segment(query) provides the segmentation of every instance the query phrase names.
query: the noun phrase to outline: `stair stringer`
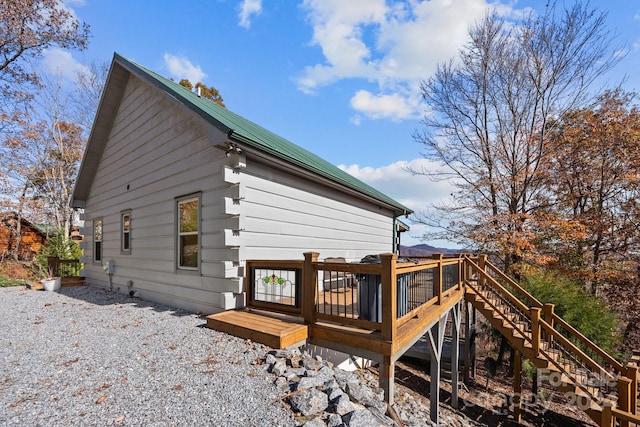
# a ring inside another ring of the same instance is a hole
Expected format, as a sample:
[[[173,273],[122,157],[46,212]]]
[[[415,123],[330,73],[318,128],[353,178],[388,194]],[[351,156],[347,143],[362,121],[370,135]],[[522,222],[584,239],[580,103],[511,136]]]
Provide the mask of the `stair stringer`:
[[[465,300],[478,310],[489,323],[493,326],[506,338],[508,342],[539,369],[548,369],[552,374],[555,381],[549,381],[550,385],[564,393],[572,393],[575,398],[573,402],[593,420],[600,425],[601,421],[604,399],[615,406],[615,398],[611,396],[603,397],[593,395],[594,391],[589,389],[575,380],[572,373],[567,371],[552,360],[548,353],[541,348],[537,355],[530,340],[531,333],[520,329],[516,324],[509,319],[505,313],[500,311],[494,306],[483,295],[476,292],[474,288],[468,284],[465,294]]]

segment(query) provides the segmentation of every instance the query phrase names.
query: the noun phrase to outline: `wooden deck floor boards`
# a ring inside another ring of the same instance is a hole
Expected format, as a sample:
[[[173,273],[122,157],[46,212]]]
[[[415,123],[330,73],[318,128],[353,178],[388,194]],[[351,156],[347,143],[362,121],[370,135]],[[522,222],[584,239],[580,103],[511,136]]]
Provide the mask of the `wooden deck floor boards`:
[[[282,349],[287,347],[307,340],[309,334],[309,330],[308,326],[301,323],[294,318],[281,316],[279,317],[271,316],[262,312],[254,312],[246,310],[231,310],[207,316],[207,327],[236,336],[265,344],[273,348]]]

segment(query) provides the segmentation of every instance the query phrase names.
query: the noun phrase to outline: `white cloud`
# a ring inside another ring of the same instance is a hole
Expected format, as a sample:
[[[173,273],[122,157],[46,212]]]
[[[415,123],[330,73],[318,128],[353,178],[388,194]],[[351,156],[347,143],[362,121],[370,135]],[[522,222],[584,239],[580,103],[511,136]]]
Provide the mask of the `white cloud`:
[[[409,161],[398,161],[388,165],[376,168],[356,164],[350,165],[338,165],[339,168],[393,198],[399,202],[416,211],[424,209],[434,203],[445,201],[455,189],[451,181],[442,181],[436,182],[423,175],[413,175],[407,172],[407,168],[432,172],[442,168],[438,163],[420,158]]]
[[[374,119],[388,118],[394,121],[399,121],[412,118],[418,118],[417,112],[420,100],[416,96],[406,97],[399,93],[393,93],[388,95],[384,94],[375,95],[365,90],[359,90],[351,99],[350,104],[353,109],[360,112],[369,118]]]
[[[243,0],[240,6],[239,21],[239,25],[244,28],[249,29],[251,24],[250,20],[252,15],[259,15],[262,11],[262,0]]]
[[[439,164],[423,158],[407,161],[400,161],[384,166],[376,168],[357,165],[339,165],[338,167],[406,206],[417,212],[426,210],[432,205],[447,202],[456,188],[451,181],[434,181],[423,175],[413,175],[407,172],[407,168],[420,171],[432,172],[441,168]],[[402,244],[413,245],[420,243],[420,237],[428,231],[427,227],[419,224],[413,224],[406,218],[400,219],[411,226],[411,230],[402,236]],[[445,246],[451,245],[441,241],[429,243]]]
[[[178,80],[185,78],[193,83],[202,82],[207,75],[207,74],[203,72],[201,68],[192,64],[190,60],[184,57],[165,53],[163,59],[168,70],[172,77]]]
[[[417,82],[428,77],[435,71],[437,64],[455,56],[458,50],[467,39],[469,26],[484,16],[490,8],[495,8],[499,14],[509,15],[514,11],[508,6],[484,0],[415,0],[404,2],[387,2],[383,0],[304,0],[303,6],[313,30],[312,45],[320,47],[324,57],[324,63],[308,65],[297,79],[298,89],[305,93],[315,93],[322,87],[344,79],[363,79],[377,84],[379,93],[375,94],[361,90],[356,92],[350,101],[353,109],[371,119],[388,118],[398,120],[415,117],[423,110],[418,99],[410,99],[404,94],[417,92]]]
[[[57,48],[50,49],[47,49],[43,54],[42,64],[49,73],[59,75],[68,81],[72,81],[76,79],[78,74],[83,73],[89,73],[90,71],[88,67],[74,59],[72,55],[67,51]]]

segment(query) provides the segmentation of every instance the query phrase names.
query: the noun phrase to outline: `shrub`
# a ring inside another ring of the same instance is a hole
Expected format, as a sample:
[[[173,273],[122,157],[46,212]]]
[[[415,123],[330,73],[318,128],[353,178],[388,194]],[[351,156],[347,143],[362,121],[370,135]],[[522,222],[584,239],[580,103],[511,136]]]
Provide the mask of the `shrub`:
[[[47,275],[48,271],[48,257],[57,257],[66,260],[77,260],[84,254],[77,242],[64,235],[64,233],[60,231],[53,236],[49,238],[46,245],[42,247],[36,258],[36,263],[37,268],[41,274]]]
[[[523,287],[542,303],[550,303],[555,305],[555,313],[608,353],[615,357],[620,357],[621,336],[619,331],[620,325],[619,320],[610,307],[598,298],[582,290],[578,282],[560,274],[549,271],[539,270],[526,273]]]

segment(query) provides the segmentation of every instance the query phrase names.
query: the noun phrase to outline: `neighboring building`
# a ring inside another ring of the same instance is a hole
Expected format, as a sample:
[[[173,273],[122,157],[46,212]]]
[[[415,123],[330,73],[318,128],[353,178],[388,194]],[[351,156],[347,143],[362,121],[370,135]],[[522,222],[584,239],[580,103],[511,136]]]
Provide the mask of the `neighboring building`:
[[[193,311],[214,312],[244,305],[243,283],[244,263],[246,259],[302,259],[305,251],[320,251],[320,257],[342,257],[351,262],[366,255],[393,251],[396,247],[397,217],[411,213],[409,209],[306,150],[118,54],[115,54],[73,194],[73,207],[84,209],[85,274],[89,282],[128,292],[134,290],[146,298]],[[106,262],[111,262],[111,275],[106,272]]]
[[[46,233],[37,226],[22,217],[20,224],[20,241],[18,249],[18,260],[31,261],[39,251],[42,246],[46,244],[47,238]],[[17,233],[18,216],[15,212],[0,213],[0,255],[5,256],[10,253],[15,249],[17,242],[16,231]]]

